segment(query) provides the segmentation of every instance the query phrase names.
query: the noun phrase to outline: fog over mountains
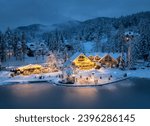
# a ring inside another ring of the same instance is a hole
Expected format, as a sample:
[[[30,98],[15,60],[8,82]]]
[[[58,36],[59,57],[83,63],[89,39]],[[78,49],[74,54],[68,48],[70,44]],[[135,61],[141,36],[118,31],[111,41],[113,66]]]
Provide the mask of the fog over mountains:
[[[22,37],[25,39],[26,43],[33,42],[39,43],[44,42],[46,46],[49,50],[53,50],[63,52],[66,47],[67,47],[67,51],[71,54],[78,51],[83,52],[85,51],[84,47],[85,43],[90,43],[90,45],[93,45],[92,50],[92,51],[97,52],[121,52],[122,50],[122,46],[124,46],[124,51],[127,51],[127,45],[125,41],[124,42],[125,33],[130,33],[131,36],[132,34],[133,41],[132,39],[132,43],[134,46],[133,50],[134,48],[133,54],[139,58],[142,58],[149,53],[150,49],[150,13],[149,11],[145,12],[142,12],[126,16],[124,16],[117,18],[100,17],[84,21],[81,21],[73,20],[59,24],[48,25],[42,24],[34,24],[26,26],[20,26],[14,29],[7,29],[6,32],[1,33],[3,37],[1,37],[3,41],[4,42],[1,42],[2,47],[9,48],[9,45],[10,45],[15,48],[13,45],[19,42],[14,42],[14,36],[20,39],[16,39],[20,42],[22,34],[23,33],[25,37]],[[11,42],[11,43],[12,44],[7,44]]]

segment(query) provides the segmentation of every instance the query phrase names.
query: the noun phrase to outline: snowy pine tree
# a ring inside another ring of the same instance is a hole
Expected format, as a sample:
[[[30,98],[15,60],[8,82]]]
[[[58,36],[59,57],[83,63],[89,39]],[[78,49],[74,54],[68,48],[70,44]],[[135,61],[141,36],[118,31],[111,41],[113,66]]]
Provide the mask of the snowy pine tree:
[[[11,32],[10,28],[8,28],[5,33],[5,37],[6,49],[6,53],[7,51],[6,55],[8,56],[9,60],[10,58],[13,54],[13,48],[12,50],[13,46],[13,41],[12,30]]]
[[[13,49],[14,55],[16,58],[17,60],[17,47],[19,39],[19,37],[17,33],[15,32],[13,36]]]
[[[18,41],[17,45],[16,58],[18,60],[23,60],[22,57],[23,53],[22,52],[22,45],[21,41]]]
[[[26,37],[24,32],[23,32],[21,37],[21,41],[22,51],[22,57],[23,61],[25,59],[26,49],[27,51],[26,42]]]
[[[49,54],[47,58],[47,62],[48,68],[50,72],[56,71],[58,68],[57,67],[57,63],[56,54],[53,52],[49,52]]]
[[[6,61],[6,44],[4,40],[4,36],[0,31],[0,62],[2,62]]]
[[[145,19],[141,19],[139,24],[140,32],[139,30],[140,34],[140,39],[139,43],[140,41],[139,45],[140,44],[139,49],[140,55],[141,53],[141,58],[145,60],[147,60],[149,55],[150,45],[150,34],[149,36],[150,32],[150,21]]]

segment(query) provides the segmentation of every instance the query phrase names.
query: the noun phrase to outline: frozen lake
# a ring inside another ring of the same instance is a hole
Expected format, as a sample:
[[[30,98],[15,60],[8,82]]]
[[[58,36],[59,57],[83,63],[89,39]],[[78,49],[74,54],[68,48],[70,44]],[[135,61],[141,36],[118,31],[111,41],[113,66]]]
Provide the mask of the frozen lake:
[[[57,108],[91,108],[143,108],[150,108],[150,79],[148,79],[133,78],[120,82],[115,83],[108,85],[102,86],[89,88],[77,87],[64,87],[56,86],[49,84],[45,83],[37,84],[16,84],[12,85],[0,86],[0,108],[50,108],[48,109]]]

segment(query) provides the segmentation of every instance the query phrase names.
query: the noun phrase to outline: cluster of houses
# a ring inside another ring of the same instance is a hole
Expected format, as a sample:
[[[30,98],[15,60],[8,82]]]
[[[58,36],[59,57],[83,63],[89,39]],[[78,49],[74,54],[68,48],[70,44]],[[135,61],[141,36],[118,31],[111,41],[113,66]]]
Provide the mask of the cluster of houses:
[[[77,52],[64,63],[64,67],[66,68],[72,66],[73,68],[77,68],[81,70],[89,70],[94,68],[96,69],[100,69],[102,67],[119,67],[120,63],[122,65],[125,63],[120,53],[89,53],[85,54],[78,52]]]
[[[98,72],[95,73],[95,69],[99,69],[102,67],[108,68],[109,67],[113,68],[114,67],[122,67],[123,63],[125,66],[125,62],[122,58],[121,54],[119,53],[88,53],[84,54],[84,53],[77,52],[67,60],[64,64],[64,68],[63,72],[64,80],[63,79],[62,83],[74,83],[76,82],[82,84],[93,83],[95,84],[101,82],[103,77],[103,80],[110,80],[112,77],[112,75],[110,75],[106,76],[106,75],[102,77],[102,75]],[[87,70],[87,76],[86,74],[83,70]],[[81,71],[80,72],[77,70],[81,70]],[[92,70],[93,71],[88,71],[88,70]],[[83,72],[83,76],[82,73],[82,71]]]
[[[67,69],[68,71],[70,68],[72,69],[72,67],[75,71],[76,69],[80,70],[84,70],[99,69],[102,67],[111,67],[111,68],[115,67],[119,67],[121,63],[122,65],[124,62],[120,53],[88,53],[84,54],[79,52],[77,52],[69,58],[63,65],[63,70]],[[14,76],[17,75],[22,74],[22,75],[39,74],[44,73],[48,73],[50,72],[49,68],[50,70],[49,66],[44,66],[36,64],[31,64],[26,66],[20,67],[12,71]],[[54,71],[58,71],[58,68],[57,70]],[[69,71],[70,72],[71,70]]]
[[[27,43],[27,55],[31,57],[32,57],[36,55],[44,55],[48,53],[48,49],[45,43],[43,42],[38,43],[34,42],[29,42],[31,43]]]

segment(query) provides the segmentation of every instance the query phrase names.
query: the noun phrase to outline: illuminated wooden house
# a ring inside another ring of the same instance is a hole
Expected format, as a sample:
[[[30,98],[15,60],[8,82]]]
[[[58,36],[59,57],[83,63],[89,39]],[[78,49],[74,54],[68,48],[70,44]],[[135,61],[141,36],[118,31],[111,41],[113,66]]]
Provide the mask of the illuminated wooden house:
[[[94,62],[99,66],[114,67],[115,67],[120,63],[121,57],[119,53],[89,53],[91,54],[87,54],[87,55],[92,62]]]
[[[79,69],[82,70],[89,70],[95,68],[96,64],[90,60],[87,56],[82,53],[76,52],[78,53],[76,53],[67,61],[66,62],[64,65],[64,67],[74,66]]]
[[[64,67],[75,66],[75,67],[80,69],[81,70],[89,70],[94,68],[98,69],[103,66],[108,67],[117,67],[119,64],[121,57],[119,53],[93,53],[85,54],[81,53],[77,53],[75,54],[67,61],[66,62],[64,65]]]
[[[118,64],[118,63],[117,59],[116,59],[109,54],[108,54],[104,56],[99,60],[99,62],[101,65],[102,66],[112,67],[116,67]]]
[[[36,64],[29,64],[31,65],[27,65],[25,66],[19,67],[13,70],[10,70],[13,72],[12,76],[21,75],[26,75],[37,74],[46,73],[50,72],[48,67],[43,67],[42,65]]]
[[[94,60],[95,57],[92,55],[88,56],[88,57],[91,61],[95,61]]]
[[[101,58],[107,54],[108,53],[87,53],[86,56],[93,62],[98,63]]]
[[[40,74],[42,72],[42,68],[44,68],[40,65],[36,64],[32,65],[34,64],[31,64],[26,66],[20,67],[19,66],[16,70],[18,75],[19,74],[25,75],[36,74]]]

